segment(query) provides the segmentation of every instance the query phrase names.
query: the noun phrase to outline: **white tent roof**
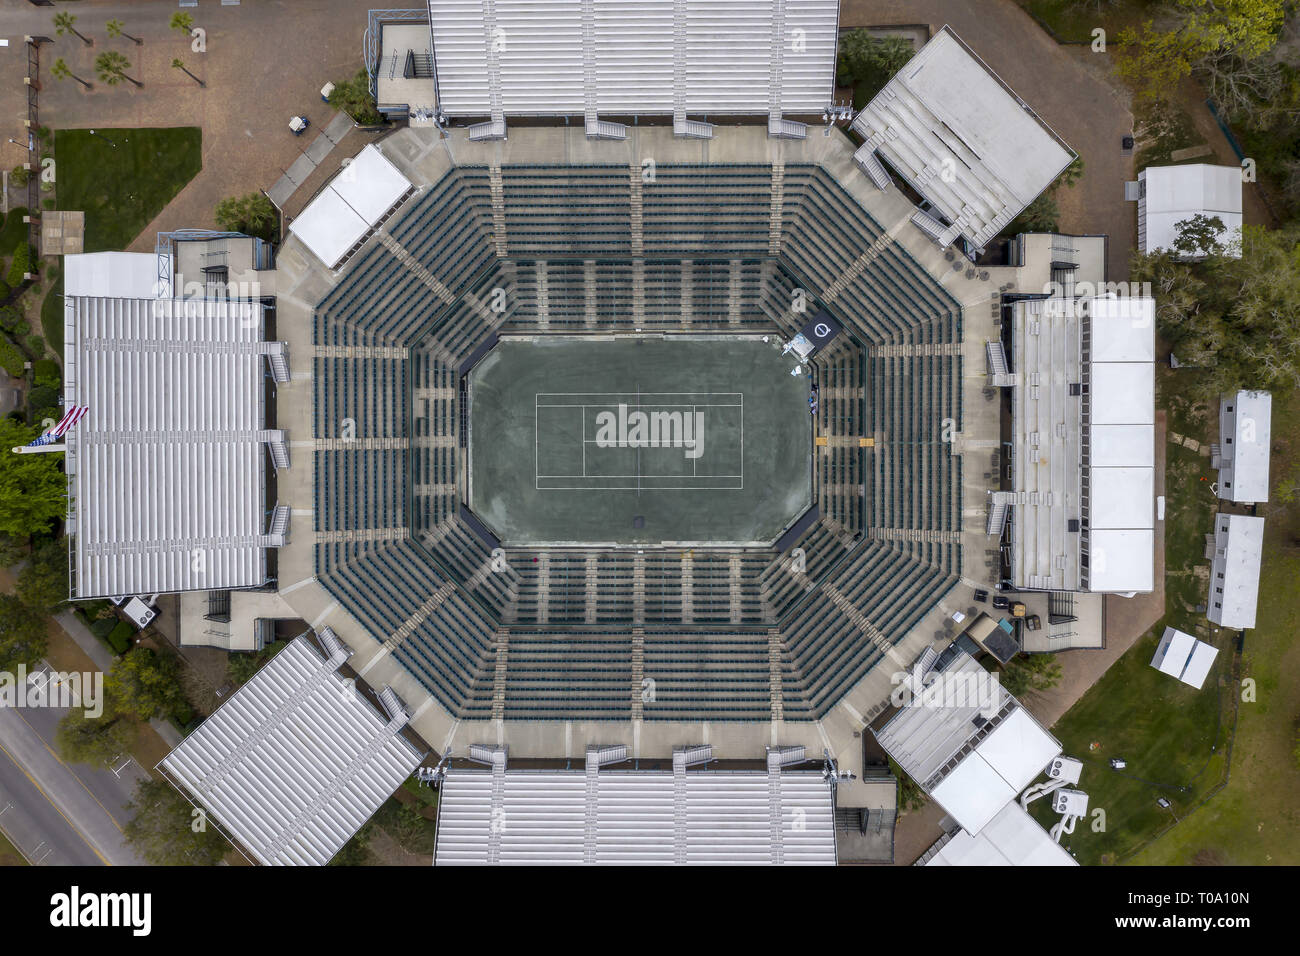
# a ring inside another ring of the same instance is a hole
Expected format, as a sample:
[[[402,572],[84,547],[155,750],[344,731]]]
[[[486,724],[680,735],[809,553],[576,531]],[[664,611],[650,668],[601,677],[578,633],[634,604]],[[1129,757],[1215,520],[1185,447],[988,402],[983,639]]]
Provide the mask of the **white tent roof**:
[[[1171,627],[1166,627],[1151,663],[1153,667],[1197,689],[1202,687],[1217,657],[1218,649],[1186,633]]]
[[[873,150],[930,202],[976,246],[981,248],[1055,180],[1074,158],[1068,147],[948,27],[943,27],[853,120],[853,128],[867,141],[864,148]]]
[[[1142,200],[1143,219],[1142,238],[1142,252],[1152,252],[1158,249],[1171,249],[1178,235],[1177,224],[1199,214],[1220,219],[1226,227],[1220,241],[1231,243],[1242,226],[1242,173],[1240,167],[1203,164],[1188,164],[1175,166],[1147,167],[1138,176],[1145,194]]]
[[[1149,592],[1154,588],[1154,531],[1139,529],[1093,529],[1089,535],[1089,590],[1096,592],[1122,593],[1130,591]]]
[[[265,865],[325,865],[421,762],[422,756],[399,735],[407,716],[382,717],[337,670],[347,656],[340,650],[327,661],[306,638],[297,638],[279,652],[160,763],[169,778],[212,815],[221,827]]]
[[[158,257],[152,253],[101,252],[65,255],[64,284],[64,295],[68,297],[79,296],[92,296],[112,298],[152,298],[157,295],[158,275]]]
[[[1212,564],[1210,602],[1206,616],[1212,621],[1226,627],[1252,629],[1255,625],[1262,554],[1264,518],[1220,513],[1215,517],[1215,554]]]
[[[946,842],[939,851],[926,862],[926,866],[1069,866],[1078,864],[1016,801],[1006,804],[979,834],[974,836],[962,830]]]
[[[411,188],[410,181],[371,143],[321,191],[291,223],[289,229],[323,262],[331,268],[335,267],[403,197]]]
[[[65,350],[70,371],[65,382],[65,404],[88,406],[88,413],[69,434],[65,468],[70,476],[69,533],[74,598],[258,586],[266,582],[266,517],[264,409],[263,306],[250,300],[109,298],[65,295]],[[78,256],[68,256],[75,272]]]
[[[450,769],[442,785],[435,862],[440,865],[551,865],[606,864],[666,865],[675,863],[727,865],[784,863],[835,865],[836,859],[832,797],[821,771],[765,771],[505,770]]]
[[[767,114],[772,95],[786,113],[821,113],[833,97],[838,19],[838,0],[640,0],[635,4],[613,0],[429,0],[439,108],[450,117],[580,115],[590,108],[609,115],[670,115],[679,99],[686,111],[698,114]]]
[[[1061,746],[1025,709],[999,685],[994,700],[984,689],[973,696],[960,688],[969,687],[970,676],[988,680],[987,672],[968,654],[957,650],[952,660],[935,675],[933,696],[914,699],[874,734],[884,750],[968,832],[977,834],[1061,752]]]

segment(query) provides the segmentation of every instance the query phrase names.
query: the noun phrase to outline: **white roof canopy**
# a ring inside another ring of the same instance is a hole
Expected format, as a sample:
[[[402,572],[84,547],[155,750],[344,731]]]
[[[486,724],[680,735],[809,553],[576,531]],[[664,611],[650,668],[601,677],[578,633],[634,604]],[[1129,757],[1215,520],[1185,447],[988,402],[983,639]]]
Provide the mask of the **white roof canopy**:
[[[1006,804],[975,837],[965,831],[958,832],[949,840],[926,862],[925,866],[1069,866],[1078,864],[1016,801]]]
[[[348,654],[341,646],[326,660],[306,638],[297,638],[276,655],[160,763],[168,777],[214,817],[221,827],[265,865],[322,865],[328,862],[359,828],[419,765],[423,757],[398,733],[407,720],[405,712],[382,717],[337,670]]]
[[[861,151],[876,153],[938,209],[951,227],[981,249],[1057,178],[1074,158],[1072,151],[947,26],[943,27],[854,119],[852,126],[866,141]]]
[[[773,97],[787,113],[821,113],[833,98],[838,18],[837,0],[640,0],[636,4],[611,0],[429,0],[439,107],[449,117],[579,115],[591,111],[616,115],[670,115],[678,108],[697,114],[767,114]]]
[[[65,256],[64,296],[93,296],[115,298],[154,298],[158,293],[158,257],[152,253],[100,252]]]
[[[1142,251],[1148,253],[1160,249],[1171,250],[1178,235],[1177,224],[1198,215],[1220,218],[1225,227],[1219,241],[1230,246],[1237,239],[1242,223],[1242,171],[1240,167],[1203,164],[1188,164],[1179,166],[1148,167],[1139,174],[1141,185],[1140,212],[1140,235]],[[1234,254],[1240,255],[1239,247]]]
[[[290,225],[289,229],[329,268],[334,268],[411,189],[411,182],[372,144],[367,146],[322,190]]]
[[[1171,627],[1166,627],[1152,660],[1151,666],[1197,689],[1201,689],[1218,653],[1217,648],[1196,639],[1191,635]]]
[[[950,663],[935,674],[928,696],[916,697],[875,734],[880,744],[908,775],[927,791],[966,832],[977,834],[1062,751],[1059,743],[965,651],[947,651],[955,654]],[[970,693],[975,686],[982,688],[977,694]],[[981,682],[972,686],[972,678]]]

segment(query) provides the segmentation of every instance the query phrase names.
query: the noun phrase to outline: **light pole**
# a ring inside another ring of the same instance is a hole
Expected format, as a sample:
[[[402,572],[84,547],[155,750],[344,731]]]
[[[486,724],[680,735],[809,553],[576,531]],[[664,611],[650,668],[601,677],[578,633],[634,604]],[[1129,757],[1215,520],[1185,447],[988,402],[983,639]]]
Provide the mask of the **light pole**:
[[[24,144],[12,138],[7,139],[9,143],[20,146],[30,152],[34,151],[34,146],[32,145],[30,133],[29,136],[29,140],[28,144]]]
[[[90,128],[89,132],[92,136],[97,135],[102,139],[109,143],[114,149],[118,148],[117,144],[110,138],[101,134],[96,134],[96,130]]]

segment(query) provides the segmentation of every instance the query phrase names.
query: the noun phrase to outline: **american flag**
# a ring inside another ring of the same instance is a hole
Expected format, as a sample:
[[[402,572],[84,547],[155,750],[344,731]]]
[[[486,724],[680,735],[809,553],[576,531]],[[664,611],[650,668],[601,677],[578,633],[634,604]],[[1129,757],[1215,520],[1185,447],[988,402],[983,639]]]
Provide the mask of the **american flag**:
[[[85,406],[74,406],[69,409],[58,423],[30,443],[29,448],[51,444],[62,438],[69,430],[79,422],[89,408]]]

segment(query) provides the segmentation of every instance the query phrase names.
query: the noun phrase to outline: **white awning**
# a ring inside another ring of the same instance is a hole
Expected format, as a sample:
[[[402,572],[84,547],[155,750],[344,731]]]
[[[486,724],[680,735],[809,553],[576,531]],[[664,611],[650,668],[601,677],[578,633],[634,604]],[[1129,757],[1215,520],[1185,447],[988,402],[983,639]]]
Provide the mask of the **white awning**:
[[[1072,866],[1078,863],[1015,801],[1008,803],[976,836],[964,831],[954,835],[926,862],[925,866]]]
[[[335,267],[411,189],[410,181],[371,143],[326,186],[290,224],[289,231],[303,242],[314,255],[331,268]]]

